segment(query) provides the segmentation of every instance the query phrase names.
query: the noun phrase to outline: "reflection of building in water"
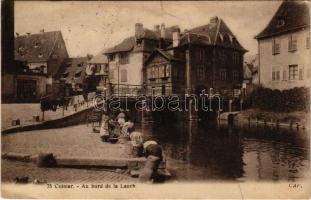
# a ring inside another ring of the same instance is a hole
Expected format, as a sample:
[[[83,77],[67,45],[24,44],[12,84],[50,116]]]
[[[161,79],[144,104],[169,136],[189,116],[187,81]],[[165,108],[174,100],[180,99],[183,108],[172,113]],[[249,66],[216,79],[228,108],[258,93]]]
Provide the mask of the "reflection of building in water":
[[[309,164],[308,149],[304,140],[300,139],[299,133],[287,130],[281,130],[258,128],[252,127],[244,130],[235,128],[229,129],[226,127],[202,127],[202,124],[183,122],[179,121],[174,123],[172,122],[167,125],[150,125],[144,128],[144,133],[147,133],[148,138],[156,139],[163,148],[167,159],[167,167],[177,179],[182,180],[214,180],[212,179],[232,180],[236,179],[257,181],[264,180],[295,180],[306,177]]]
[[[307,163],[306,157],[309,157],[304,149],[304,144],[296,141],[300,141],[297,137],[298,133],[293,133],[293,131],[283,130],[276,131],[275,129],[267,128],[260,128],[256,128],[241,130],[244,138],[243,147],[244,150],[243,161],[248,164],[244,166],[245,176],[253,180],[294,180],[298,178],[304,177],[305,170],[303,166]],[[295,148],[295,146],[299,146],[299,148]]]
[[[234,179],[243,175],[243,152],[239,135],[235,134],[228,135],[228,130],[220,130],[219,132],[214,129],[205,129],[196,123],[187,122],[178,128],[177,126],[169,128],[165,127],[166,131],[158,130],[162,136],[158,138],[161,145],[163,144],[165,150],[165,154],[169,157],[168,164],[169,168],[178,169],[182,178],[193,179],[206,179],[215,178]],[[165,137],[174,133],[178,133],[178,137],[172,138],[168,141]],[[180,165],[181,160],[184,164]]]

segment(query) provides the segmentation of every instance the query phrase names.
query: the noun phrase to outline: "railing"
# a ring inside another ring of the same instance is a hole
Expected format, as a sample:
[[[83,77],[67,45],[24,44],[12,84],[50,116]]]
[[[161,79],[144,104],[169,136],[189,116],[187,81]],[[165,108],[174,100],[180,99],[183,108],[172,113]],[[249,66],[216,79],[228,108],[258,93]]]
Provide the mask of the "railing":
[[[183,95],[187,92],[186,91],[185,89],[180,88],[177,94],[173,93],[176,91],[173,91],[171,86],[165,85],[166,86],[160,85],[139,85],[117,84],[110,84],[110,87],[108,87],[110,91],[109,93],[110,95],[119,96],[135,97],[143,95],[148,96],[166,96],[179,95]],[[237,89],[212,89],[211,91],[206,89],[205,93],[207,94],[218,95],[224,99],[231,99],[240,98],[241,96],[241,90]]]
[[[144,95],[145,91],[144,87],[141,85],[136,85],[118,84],[110,84],[111,92],[112,95],[119,96],[137,96]]]
[[[52,95],[48,95],[42,98],[40,103],[42,114],[42,120],[59,118],[62,117],[69,115],[87,108],[91,106],[93,102],[93,100],[95,96],[95,92],[91,92],[84,96],[82,95],[71,96],[62,98],[53,98],[53,96]]]

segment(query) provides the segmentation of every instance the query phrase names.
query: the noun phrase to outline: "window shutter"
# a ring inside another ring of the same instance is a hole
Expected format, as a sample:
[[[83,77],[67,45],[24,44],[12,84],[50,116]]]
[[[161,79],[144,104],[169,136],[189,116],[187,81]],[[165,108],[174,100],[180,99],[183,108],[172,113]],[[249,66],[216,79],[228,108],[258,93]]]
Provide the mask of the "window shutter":
[[[283,80],[286,80],[287,79],[287,75],[286,70],[283,70]]]
[[[288,39],[288,51],[291,51],[291,36],[289,36]]]
[[[112,81],[114,78],[114,70],[110,70],[109,72],[109,76]]]
[[[165,67],[166,72],[164,73],[166,73],[166,77],[170,77],[170,65],[166,65],[166,69]]]
[[[165,77],[165,65],[162,65],[160,68],[160,72],[161,78]]]
[[[272,52],[273,56],[275,53],[274,48],[275,42],[274,38],[272,41]]]
[[[127,70],[123,69],[122,71],[121,69],[121,82],[127,82]]]
[[[299,80],[303,80],[304,78],[304,70],[303,65],[299,70]]]
[[[272,79],[274,82],[275,78],[275,72],[273,70],[272,75]]]

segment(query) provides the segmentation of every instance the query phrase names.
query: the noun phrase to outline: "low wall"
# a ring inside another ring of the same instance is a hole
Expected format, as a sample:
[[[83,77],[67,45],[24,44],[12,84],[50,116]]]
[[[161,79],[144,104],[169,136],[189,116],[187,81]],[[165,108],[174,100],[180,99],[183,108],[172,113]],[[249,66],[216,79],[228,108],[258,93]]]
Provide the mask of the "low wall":
[[[79,111],[71,115],[61,118],[53,120],[46,121],[38,124],[29,125],[16,127],[11,128],[0,131],[4,134],[19,132],[29,131],[43,129],[58,128],[75,125],[86,123],[87,117],[91,111],[92,111],[93,107],[91,107],[84,110]]]

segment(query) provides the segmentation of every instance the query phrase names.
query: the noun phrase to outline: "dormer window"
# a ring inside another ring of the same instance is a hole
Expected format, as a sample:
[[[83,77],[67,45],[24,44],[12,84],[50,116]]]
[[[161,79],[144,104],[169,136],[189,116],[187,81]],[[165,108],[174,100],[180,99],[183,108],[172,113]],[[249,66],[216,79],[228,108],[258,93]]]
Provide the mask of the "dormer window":
[[[65,72],[64,74],[63,72],[63,78],[67,78],[69,74],[69,72]]]
[[[137,46],[141,46],[142,44],[142,40],[140,39],[136,39],[136,44]]]
[[[39,53],[38,58],[42,58],[43,56],[43,54],[41,53]]]
[[[220,38],[223,43],[224,38],[222,34],[223,33],[219,33]]]
[[[75,73],[75,77],[77,78],[81,76],[82,71],[79,71]]]
[[[109,57],[109,61],[114,61],[115,59],[115,54],[111,54]]]
[[[283,19],[278,19],[277,22],[277,27],[281,27],[285,25],[285,20]]]
[[[23,46],[19,46],[18,49],[19,52],[23,51],[23,49],[24,51]]]
[[[37,42],[35,42],[34,47],[34,48],[38,48],[39,47],[39,43]]]
[[[233,42],[233,36],[231,35],[229,35],[229,39],[232,44]]]
[[[18,49],[18,53],[23,57],[25,53],[24,48],[23,46],[19,46]]]

